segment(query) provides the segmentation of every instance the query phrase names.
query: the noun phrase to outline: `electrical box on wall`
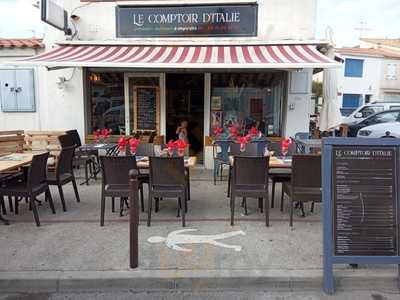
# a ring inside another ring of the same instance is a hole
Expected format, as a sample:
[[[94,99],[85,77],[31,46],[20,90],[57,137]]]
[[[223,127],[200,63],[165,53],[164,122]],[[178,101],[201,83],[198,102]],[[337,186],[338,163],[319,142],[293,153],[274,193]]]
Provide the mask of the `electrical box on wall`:
[[[309,89],[309,73],[304,71],[295,71],[297,72],[292,72],[290,73],[289,92],[292,94],[307,94],[310,92]]]

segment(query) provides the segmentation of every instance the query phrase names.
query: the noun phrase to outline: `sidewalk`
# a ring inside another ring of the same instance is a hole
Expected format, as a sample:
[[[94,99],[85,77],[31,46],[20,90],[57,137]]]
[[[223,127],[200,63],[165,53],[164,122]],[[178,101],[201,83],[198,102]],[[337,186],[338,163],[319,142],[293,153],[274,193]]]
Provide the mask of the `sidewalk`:
[[[194,244],[181,246],[193,250],[189,252],[178,251],[168,248],[164,243],[152,244],[147,241],[152,236],[166,237],[170,232],[182,229],[180,219],[176,218],[176,200],[166,199],[160,202],[160,213],[153,213],[152,224],[150,228],[145,225],[146,214],[142,212],[139,230],[139,269],[129,270],[128,216],[120,217],[118,213],[111,213],[111,201],[107,202],[105,227],[99,227],[100,197],[100,180],[79,188],[82,203],[76,203],[71,187],[65,187],[68,212],[62,212],[57,190],[51,192],[56,203],[57,215],[51,215],[46,203],[40,209],[42,227],[38,228],[34,225],[32,214],[25,204],[20,205],[20,214],[16,216],[10,214],[6,216],[11,222],[11,226],[0,226],[0,291],[59,291],[72,289],[91,290],[114,288],[125,289],[181,289],[240,288],[253,287],[284,290],[303,289],[320,289],[322,285],[322,237],[319,204],[312,215],[306,206],[307,218],[296,217],[293,229],[289,228],[287,206],[282,214],[279,210],[279,202],[271,212],[270,228],[264,226],[264,215],[257,211],[258,200],[248,199],[248,206],[251,212],[250,216],[243,216],[239,198],[237,204],[236,227],[229,226],[229,205],[226,196],[226,181],[213,186],[209,172],[197,170],[192,173],[192,196],[187,217],[187,229],[198,229],[184,234],[212,235],[241,230],[246,234],[220,240],[225,244],[241,246],[241,251],[207,244]],[[362,289],[375,288],[395,290],[397,270],[394,266],[361,266],[357,271],[345,266],[338,266],[335,273],[338,279],[338,287],[344,289],[358,287]]]

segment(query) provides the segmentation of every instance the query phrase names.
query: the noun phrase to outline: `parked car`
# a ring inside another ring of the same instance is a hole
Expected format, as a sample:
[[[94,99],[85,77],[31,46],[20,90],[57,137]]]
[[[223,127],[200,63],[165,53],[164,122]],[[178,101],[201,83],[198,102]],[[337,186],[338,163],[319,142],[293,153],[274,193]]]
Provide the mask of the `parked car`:
[[[390,123],[383,123],[369,126],[365,127],[360,130],[359,131],[357,137],[364,138],[400,138],[400,122],[394,122]]]
[[[365,127],[377,124],[386,123],[399,122],[400,120],[400,109],[395,109],[397,110],[390,110],[377,113],[370,116],[364,120],[361,121],[355,124],[349,125],[348,130],[348,136],[351,137],[356,137],[359,130]]]
[[[358,108],[352,113],[347,117],[344,117],[343,120],[344,124],[346,124],[350,125],[358,123],[364,120],[370,116],[376,113],[389,110],[400,109],[400,102],[379,102],[377,101],[372,103],[361,106]]]

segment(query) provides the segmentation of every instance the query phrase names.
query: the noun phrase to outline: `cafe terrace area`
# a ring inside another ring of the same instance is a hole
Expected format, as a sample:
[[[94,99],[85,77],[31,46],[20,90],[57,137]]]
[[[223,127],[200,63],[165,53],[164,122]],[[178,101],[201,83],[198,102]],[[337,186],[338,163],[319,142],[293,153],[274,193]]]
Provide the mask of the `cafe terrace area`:
[[[0,226],[0,289],[4,291],[60,291],[70,289],[99,289],[109,287],[117,289],[175,289],[242,288],[255,287],[263,289],[320,289],[322,284],[322,240],[321,205],[318,201],[293,204],[286,193],[281,206],[281,182],[276,182],[274,207],[271,208],[273,178],[269,179],[269,227],[266,226],[265,205],[262,214],[260,203],[257,198],[235,198],[234,226],[231,226],[230,200],[227,196],[229,161],[222,173],[204,169],[189,158],[184,157],[185,169],[190,171],[190,199],[187,203],[186,226],[182,227],[182,208],[177,218],[177,201],[167,197],[159,198],[158,204],[153,203],[151,226],[147,226],[148,218],[148,184],[143,184],[144,206],[140,211],[139,234],[139,266],[136,270],[129,267],[129,212],[125,202],[116,197],[113,206],[111,198],[105,199],[104,226],[100,226],[101,214],[102,169],[94,179],[95,170],[100,166],[91,166],[85,176],[85,166],[73,167],[80,203],[70,182],[62,186],[65,205],[64,209],[57,186],[49,186],[56,214],[52,213],[49,199],[45,200],[45,193],[36,197],[34,202],[40,219],[40,227],[36,226],[30,206],[24,199],[20,199],[17,215],[14,200],[10,208],[8,198],[4,196],[2,215],[9,222],[9,226]],[[1,156],[0,165],[23,164],[22,170],[29,165],[16,158],[21,155],[27,160],[32,159],[32,154],[47,153],[53,154],[47,161],[47,167],[51,170],[57,162],[61,148],[58,141],[64,132],[16,132],[2,133],[2,145],[16,141],[25,150]],[[388,292],[396,291],[396,279],[397,269],[393,266],[376,266],[360,265],[356,270],[345,264],[335,267],[338,289],[366,289],[375,287]],[[306,142],[300,138],[286,149],[281,147],[269,151],[271,171],[278,163],[283,169],[297,151],[318,153],[321,140],[310,139]],[[131,157],[130,155],[112,154],[106,145],[119,144],[103,141],[91,145],[99,145],[99,157]],[[138,168],[146,168],[146,159],[139,158],[136,152]],[[293,226],[289,226],[290,205],[293,205]],[[278,155],[279,148],[291,152],[284,157]],[[192,242],[186,244],[177,238],[188,237]],[[201,241],[192,240],[194,236],[209,236]]]

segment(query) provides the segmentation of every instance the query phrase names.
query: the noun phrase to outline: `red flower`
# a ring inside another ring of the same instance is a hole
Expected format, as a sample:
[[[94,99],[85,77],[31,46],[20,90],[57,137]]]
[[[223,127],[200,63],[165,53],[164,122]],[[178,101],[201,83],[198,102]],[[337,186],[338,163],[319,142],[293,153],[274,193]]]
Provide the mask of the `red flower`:
[[[231,136],[234,137],[238,136],[238,128],[233,126],[231,127],[230,127],[229,131]]]
[[[214,135],[217,136],[218,136],[224,132],[224,129],[220,127],[218,127],[214,129]]]
[[[130,149],[131,153],[136,153],[137,147],[140,143],[140,140],[135,138],[131,138],[129,141]]]
[[[245,151],[246,144],[250,141],[251,137],[248,135],[244,136],[242,136],[238,137],[238,140],[237,141],[240,145],[240,151]]]
[[[172,140],[170,140],[166,145],[168,150],[172,150],[176,148],[176,143]]]
[[[119,151],[121,152],[125,151],[128,140],[124,137],[122,135],[118,140]]]
[[[289,138],[282,140],[281,145],[281,151],[284,155],[285,154],[289,151],[289,147],[292,143],[292,140]]]
[[[257,128],[253,126],[249,131],[248,134],[252,137],[256,136],[260,133],[259,132]]]
[[[188,145],[184,140],[180,139],[178,139],[178,140],[174,142],[176,146],[177,149],[179,150],[183,150],[187,148],[188,146]]]

